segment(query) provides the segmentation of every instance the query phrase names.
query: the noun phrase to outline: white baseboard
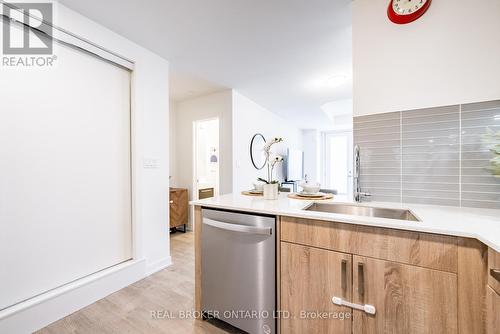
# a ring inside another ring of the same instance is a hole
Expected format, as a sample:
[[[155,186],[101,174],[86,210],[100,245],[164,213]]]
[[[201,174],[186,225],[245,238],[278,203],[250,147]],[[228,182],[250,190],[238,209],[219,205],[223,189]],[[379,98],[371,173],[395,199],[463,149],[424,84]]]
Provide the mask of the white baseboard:
[[[89,276],[38,296],[21,303],[0,311],[0,333],[19,334],[31,333],[48,325],[88,305],[145,277],[146,269],[145,260],[131,260]]]
[[[146,275],[148,276],[153,274],[161,270],[166,268],[172,264],[172,261],[171,256],[169,256],[165,258],[146,265]]]

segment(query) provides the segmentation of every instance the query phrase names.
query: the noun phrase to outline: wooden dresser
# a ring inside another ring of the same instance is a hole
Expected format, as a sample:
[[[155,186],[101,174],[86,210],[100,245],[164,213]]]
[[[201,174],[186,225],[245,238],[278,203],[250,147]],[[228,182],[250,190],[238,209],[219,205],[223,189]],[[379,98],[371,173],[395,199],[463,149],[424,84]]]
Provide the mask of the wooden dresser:
[[[183,232],[186,232],[186,226],[188,222],[188,190],[183,188],[170,188],[170,232],[176,232],[178,227],[183,226]]]

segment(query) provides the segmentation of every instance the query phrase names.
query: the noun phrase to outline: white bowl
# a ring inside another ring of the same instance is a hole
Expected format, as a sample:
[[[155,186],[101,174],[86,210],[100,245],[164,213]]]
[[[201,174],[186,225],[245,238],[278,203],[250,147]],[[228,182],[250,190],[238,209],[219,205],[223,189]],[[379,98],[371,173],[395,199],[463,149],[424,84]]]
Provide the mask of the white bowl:
[[[321,188],[320,184],[318,183],[303,183],[299,186],[302,187],[304,193],[314,194],[319,192]]]

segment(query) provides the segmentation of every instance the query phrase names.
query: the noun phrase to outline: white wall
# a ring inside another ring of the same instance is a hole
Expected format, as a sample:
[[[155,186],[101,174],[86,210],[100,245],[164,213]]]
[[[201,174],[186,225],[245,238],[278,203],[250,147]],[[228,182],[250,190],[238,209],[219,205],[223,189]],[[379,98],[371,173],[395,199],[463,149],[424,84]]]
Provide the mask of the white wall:
[[[354,116],[435,106],[500,99],[500,0],[445,0],[433,1],[427,13],[418,21],[405,25],[395,25],[389,21],[386,14],[388,0],[355,0],[353,4],[353,34]]]
[[[219,126],[220,133],[219,140],[220,162],[219,166],[220,170],[220,194],[232,193],[232,94],[231,90],[226,90],[178,102],[175,114],[176,126],[176,153],[174,157],[177,171],[175,185],[178,187],[187,188],[189,193],[189,198],[193,200],[193,121],[208,119],[219,117]],[[189,219],[191,223],[191,213]]]
[[[71,10],[59,4],[57,15],[57,25],[71,32],[135,61],[135,69],[132,76],[132,120],[133,134],[132,138],[133,164],[133,211],[134,256],[136,260],[145,259],[146,265],[142,267],[142,277],[149,273],[162,268],[170,263],[168,216],[168,188],[169,162],[168,77],[169,67],[167,61],[156,55]],[[83,287],[79,287],[81,294],[78,302],[67,294],[50,296],[50,311],[44,302],[49,301],[42,296],[36,300],[41,303],[29,312],[29,302],[16,308],[16,313],[0,318],[0,331],[5,333],[30,332],[74,311],[76,307],[81,307],[137,279],[137,274],[128,274],[124,271],[119,280],[107,282],[107,288],[98,293],[94,290],[87,290]],[[144,170],[142,161],[144,157],[158,159],[159,168]],[[105,282],[106,278],[102,277],[99,282]],[[72,287],[66,287],[64,291],[68,291]],[[1,313],[7,314],[8,308]],[[90,285],[86,288],[91,289]]]
[[[173,101],[170,101],[169,108],[169,150],[170,154],[169,161],[170,183],[169,183],[171,187],[176,187],[177,181],[177,166],[176,162],[177,150],[177,137],[176,139],[177,134],[176,127],[177,103]]]
[[[227,90],[178,102],[175,111],[175,126],[176,154],[172,156],[175,160],[176,176],[175,186],[189,189],[190,199],[193,198],[193,121],[220,117],[220,127],[219,147],[220,155],[220,188],[221,194],[241,191],[250,188],[252,184],[259,176],[265,177],[264,171],[257,171],[250,162],[249,151],[250,140],[255,133],[261,133],[267,138],[278,136],[283,137],[285,142],[278,145],[275,150],[275,154],[285,154],[287,147],[302,149],[302,131],[286,121],[286,120],[267,110],[236,91]],[[283,178],[282,168],[278,168],[278,177]]]
[[[273,113],[237,92],[233,90],[233,192],[236,193],[253,188],[252,183],[259,177],[266,178],[266,174],[265,169],[258,171],[252,165],[249,153],[250,142],[255,133],[262,133],[266,139],[273,137],[282,137],[285,142],[275,145],[274,154],[286,154],[286,148],[302,149],[302,134],[301,130],[292,125],[286,120]],[[278,178],[282,180],[283,174],[282,164],[278,170]]]

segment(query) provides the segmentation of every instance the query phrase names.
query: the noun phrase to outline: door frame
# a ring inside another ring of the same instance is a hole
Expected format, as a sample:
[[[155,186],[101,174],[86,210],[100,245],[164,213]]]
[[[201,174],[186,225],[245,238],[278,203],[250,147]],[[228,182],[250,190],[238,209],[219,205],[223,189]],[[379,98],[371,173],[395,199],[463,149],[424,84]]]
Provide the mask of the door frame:
[[[347,194],[346,194],[349,199],[353,198],[353,184],[352,180],[353,174],[352,175],[353,169],[353,129],[342,129],[344,130],[326,131],[321,133],[321,175],[321,181],[326,187],[328,180],[327,172],[327,168],[329,163],[330,153],[328,150],[328,138],[332,136],[336,136],[347,135],[348,141],[348,151],[347,168],[348,172],[347,179]]]
[[[218,132],[217,141],[217,145],[218,161],[219,169],[217,173],[216,179],[216,183],[214,189],[214,194],[216,197],[219,193],[220,183],[220,158],[221,160],[220,151],[220,117],[211,117],[209,118],[199,119],[193,121],[193,140],[192,155],[193,159],[192,170],[192,178],[193,200],[198,200],[199,198],[198,180],[197,169],[197,148],[198,130],[197,125],[201,123],[212,121],[217,121]]]

